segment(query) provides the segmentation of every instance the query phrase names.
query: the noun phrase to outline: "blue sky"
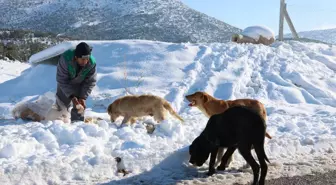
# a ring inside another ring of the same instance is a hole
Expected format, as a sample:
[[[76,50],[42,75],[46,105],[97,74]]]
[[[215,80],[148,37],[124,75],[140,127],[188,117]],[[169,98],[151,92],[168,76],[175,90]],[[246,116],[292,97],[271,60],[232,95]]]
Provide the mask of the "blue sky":
[[[277,36],[279,28],[279,14],[280,0],[181,0],[183,3],[196,10],[216,18],[229,24],[243,29],[248,26],[255,25],[264,25],[270,27],[275,33]],[[286,0],[287,6],[287,10],[291,18],[297,32],[322,29],[336,28],[336,0]],[[289,33],[290,31],[286,21],[284,27],[284,32]]]

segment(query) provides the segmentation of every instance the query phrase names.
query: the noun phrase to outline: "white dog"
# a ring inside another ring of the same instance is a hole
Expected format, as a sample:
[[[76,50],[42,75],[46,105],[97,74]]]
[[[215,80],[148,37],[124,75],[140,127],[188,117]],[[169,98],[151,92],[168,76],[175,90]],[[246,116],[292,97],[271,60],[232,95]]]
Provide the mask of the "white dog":
[[[47,94],[40,96],[36,101],[32,102],[23,102],[18,104],[13,108],[12,113],[13,117],[16,119],[20,118],[24,120],[38,121],[47,120],[47,121],[60,120],[64,122],[65,123],[69,123],[71,122],[70,117],[70,112],[67,107],[65,107],[63,103],[54,104],[55,101],[49,97],[48,99]],[[85,109],[83,107],[79,107],[80,110],[80,108]]]

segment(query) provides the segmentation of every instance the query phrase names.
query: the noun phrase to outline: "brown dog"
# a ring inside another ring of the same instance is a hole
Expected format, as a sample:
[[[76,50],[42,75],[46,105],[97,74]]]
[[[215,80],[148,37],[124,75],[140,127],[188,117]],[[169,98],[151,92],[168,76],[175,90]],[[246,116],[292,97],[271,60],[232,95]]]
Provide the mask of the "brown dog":
[[[129,95],[117,99],[111,104],[108,107],[107,111],[110,116],[111,121],[113,122],[120,116],[124,117],[122,124],[129,122],[134,123],[137,117],[148,116],[153,116],[155,121],[160,122],[165,119],[165,114],[166,110],[178,119],[183,122],[184,120],[174,111],[169,103],[164,99],[160,97],[152,95],[142,95],[138,96],[134,95]]]
[[[235,106],[245,106],[251,108],[259,113],[264,120],[266,121],[267,116],[266,111],[266,110],[263,104],[257,100],[249,99],[224,100],[217,99],[210,95],[205,92],[201,92],[199,91],[192,94],[186,96],[186,99],[190,102],[189,106],[193,107],[197,107],[199,109],[209,118],[213,115],[218,114],[223,112],[229,108]],[[224,148],[220,148],[218,152],[218,156],[217,161],[222,156],[224,152]],[[266,132],[265,136],[270,139],[273,138]],[[229,165],[232,159],[229,160],[227,165]]]
[[[266,114],[266,110],[263,104],[257,100],[250,99],[246,99],[226,100],[220,100],[213,97],[205,92],[199,92],[199,91],[185,97],[190,102],[189,106],[196,107],[202,111],[206,116],[210,118],[212,115],[221,113],[228,109],[230,107],[241,105],[239,106],[245,106],[253,109],[256,111],[266,120],[267,116]],[[266,136],[270,139],[272,138],[266,131]]]

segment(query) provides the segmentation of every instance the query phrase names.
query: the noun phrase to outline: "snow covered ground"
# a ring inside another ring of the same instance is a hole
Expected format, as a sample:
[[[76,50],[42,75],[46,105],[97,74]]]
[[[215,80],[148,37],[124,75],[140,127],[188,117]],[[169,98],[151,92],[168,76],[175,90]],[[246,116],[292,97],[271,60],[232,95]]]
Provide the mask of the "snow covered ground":
[[[2,83],[8,80],[15,78],[21,74],[21,72],[30,67],[30,65],[26,63],[21,63],[23,62],[16,61],[0,60],[0,72],[1,70],[0,77],[0,83]]]
[[[107,119],[106,107],[118,97],[125,95],[125,88],[135,94],[149,93],[165,97],[185,120],[184,125],[172,117],[158,125],[152,136],[147,134],[144,125],[140,121],[133,126],[118,128],[121,118],[114,123],[104,120],[96,124],[87,124],[80,122],[72,124],[65,124],[58,121],[31,122],[13,121],[9,110],[18,102],[41,95],[49,91],[55,92],[55,78],[56,66],[42,64],[32,67],[19,66],[1,61],[0,74],[9,74],[1,76],[0,89],[0,157],[0,184],[151,184],[155,185],[176,184],[204,184],[224,182],[229,185],[235,182],[246,183],[252,180],[251,171],[235,172],[245,163],[239,153],[235,153],[235,160],[230,171],[216,174],[206,178],[207,164],[198,169],[188,166],[188,146],[199,134],[205,126],[207,119],[198,109],[188,107],[184,96],[197,91],[205,91],[220,99],[256,98],[265,104],[268,116],[267,129],[274,139],[266,139],[265,148],[270,161],[267,179],[283,176],[305,175],[315,171],[321,172],[336,168],[336,48],[327,45],[294,42],[284,43],[275,43],[270,46],[246,44],[177,44],[147,41],[129,41],[92,41],[93,52],[98,64],[98,83],[87,103],[89,108],[85,113]],[[127,167],[132,173],[124,177],[120,174],[116,174],[116,163],[113,159],[118,156],[122,157]],[[149,116],[146,121],[154,121]]]

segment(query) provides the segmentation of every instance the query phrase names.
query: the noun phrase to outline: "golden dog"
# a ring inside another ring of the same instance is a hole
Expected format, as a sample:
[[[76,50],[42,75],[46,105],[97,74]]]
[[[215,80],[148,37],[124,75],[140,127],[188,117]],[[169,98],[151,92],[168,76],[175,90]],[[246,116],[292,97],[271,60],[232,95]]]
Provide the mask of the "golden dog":
[[[200,109],[209,119],[212,115],[221,113],[228,109],[230,107],[237,106],[239,105],[248,107],[256,111],[261,115],[265,121],[267,117],[266,110],[263,104],[257,100],[251,99],[245,99],[227,100],[223,100],[217,99],[210,95],[205,92],[201,92],[199,91],[192,94],[185,96],[188,101],[190,102],[189,106],[194,107],[198,107],[196,108]],[[224,152],[224,148],[220,148],[218,152],[217,160],[220,160],[216,162],[218,162],[221,160],[218,158],[222,156]],[[266,132],[265,136],[270,139],[273,138]],[[227,166],[231,161],[233,159],[229,159]]]
[[[183,122],[184,120],[174,111],[169,103],[164,99],[160,97],[152,95],[142,95],[138,96],[134,95],[129,95],[117,99],[111,104],[108,107],[107,111],[110,117],[110,119],[113,123],[120,115],[124,117],[122,124],[129,123],[127,122],[135,123],[137,117],[148,116],[153,116],[155,121],[160,122],[165,119],[165,114],[166,110],[172,115],[178,119]]]

